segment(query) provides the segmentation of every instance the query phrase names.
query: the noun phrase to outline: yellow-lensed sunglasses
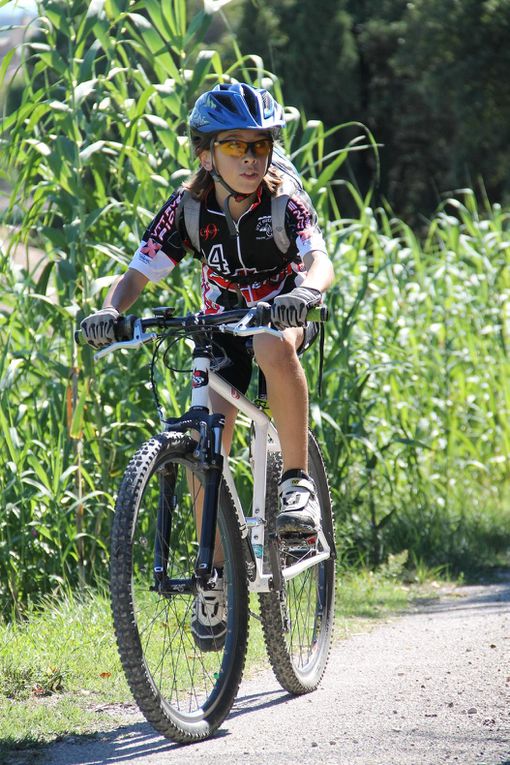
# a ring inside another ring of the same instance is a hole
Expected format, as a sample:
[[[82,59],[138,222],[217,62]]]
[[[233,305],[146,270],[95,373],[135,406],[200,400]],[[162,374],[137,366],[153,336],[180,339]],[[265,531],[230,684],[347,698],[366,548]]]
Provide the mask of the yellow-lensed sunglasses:
[[[214,145],[219,147],[220,151],[227,156],[241,158],[245,156],[250,151],[255,158],[264,158],[268,157],[272,150],[273,146],[273,142],[269,139],[261,139],[249,142],[237,139],[226,139],[224,140],[218,140],[214,141]]]

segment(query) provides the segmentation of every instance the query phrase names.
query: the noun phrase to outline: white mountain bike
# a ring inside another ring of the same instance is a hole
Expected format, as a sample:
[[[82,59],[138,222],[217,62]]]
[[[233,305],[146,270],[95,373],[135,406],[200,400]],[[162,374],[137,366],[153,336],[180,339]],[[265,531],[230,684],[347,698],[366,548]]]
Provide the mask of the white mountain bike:
[[[275,519],[278,508],[278,484],[282,464],[277,432],[267,413],[211,370],[211,337],[218,332],[245,337],[263,332],[281,334],[269,326],[268,305],[260,304],[255,308],[230,311],[215,315],[194,314],[175,318],[172,309],[155,309],[153,318],[129,320],[129,340],[116,342],[96,354],[96,358],[119,348],[131,348],[156,339],[156,346],[181,336],[194,340],[192,401],[189,409],[180,417],[164,420],[166,430],[143,444],[129,463],[119,489],[112,532],[110,581],[113,616],[119,651],[126,678],[141,712],[159,733],[180,743],[208,738],[226,718],[234,702],[244,669],[250,613],[261,621],[269,659],[279,683],[291,694],[303,694],[316,689],[323,675],[331,646],[334,609],[335,551],[329,488],[320,449],[313,435],[309,433],[309,472],[314,479],[321,508],[321,533],[306,540],[285,542],[276,535]],[[209,410],[209,388],[237,407],[251,423],[251,458],[253,485],[250,508],[243,508],[226,455],[221,452],[223,416]],[[201,650],[191,631],[193,604],[198,595],[213,589],[219,575],[214,562],[220,548],[222,560],[225,604],[226,638],[219,650]],[[258,593],[259,615],[252,614],[249,593]],[[325,308],[310,310],[309,319],[325,319]]]

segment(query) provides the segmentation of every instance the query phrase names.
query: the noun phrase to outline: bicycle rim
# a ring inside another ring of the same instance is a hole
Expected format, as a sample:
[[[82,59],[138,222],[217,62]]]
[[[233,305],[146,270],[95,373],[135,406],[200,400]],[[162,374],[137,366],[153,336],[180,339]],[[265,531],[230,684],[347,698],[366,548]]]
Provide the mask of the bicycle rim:
[[[321,507],[322,526],[332,550],[331,558],[310,567],[285,583],[282,592],[261,593],[259,597],[262,625],[269,658],[276,676],[281,685],[291,693],[300,694],[315,690],[322,678],[330,652],[334,614],[334,582],[335,578],[333,530],[329,489],[320,450],[311,433],[309,439],[309,471],[315,482]],[[267,479],[266,519],[270,530],[274,527],[275,518],[278,511],[278,496],[277,485],[281,470],[280,458],[273,456],[269,459]],[[305,560],[313,554],[303,546],[288,549],[280,548],[280,555],[283,566],[289,566],[301,560]]]
[[[242,559],[240,533],[230,498],[223,484],[221,489],[218,516],[218,535],[224,554],[224,571],[227,633],[224,645],[216,650],[201,650],[191,631],[192,610],[196,594],[193,572],[198,545],[194,509],[194,504],[204,480],[203,471],[192,457],[193,440],[181,434],[168,433],[152,439],[139,450],[128,467],[119,492],[112,534],[111,577],[111,600],[119,653],[130,688],[143,714],[158,732],[176,741],[185,742],[207,738],[221,723],[229,712],[237,693],[243,670],[247,643],[248,611],[245,564]],[[165,548],[168,559],[166,576],[159,592],[154,589],[155,540],[160,550]],[[166,540],[162,540],[161,519],[158,524],[158,506],[160,518],[166,517]]]

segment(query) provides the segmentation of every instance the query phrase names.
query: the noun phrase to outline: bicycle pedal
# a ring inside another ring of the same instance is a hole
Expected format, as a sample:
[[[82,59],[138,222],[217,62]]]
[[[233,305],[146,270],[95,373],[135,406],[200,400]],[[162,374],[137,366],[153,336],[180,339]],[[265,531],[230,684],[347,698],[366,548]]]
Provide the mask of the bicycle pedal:
[[[280,547],[287,552],[291,552],[294,554],[300,554],[302,555],[317,551],[318,538],[317,535],[306,537],[280,537]]]

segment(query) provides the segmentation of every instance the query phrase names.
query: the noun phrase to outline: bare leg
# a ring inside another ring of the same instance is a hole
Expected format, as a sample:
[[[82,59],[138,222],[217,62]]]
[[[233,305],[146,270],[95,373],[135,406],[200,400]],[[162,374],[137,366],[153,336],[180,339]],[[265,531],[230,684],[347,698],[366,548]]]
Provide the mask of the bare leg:
[[[214,391],[210,389],[210,397],[212,410],[215,412],[221,412],[225,417],[225,425],[223,431],[223,441],[222,441],[226,454],[229,454],[232,441],[234,428],[237,414],[237,408],[225,400]]]
[[[284,464],[282,470],[299,469],[308,471],[308,449],[307,438],[308,416],[308,390],[306,378],[296,351],[302,341],[304,331],[299,328],[290,328],[285,330],[283,340],[267,335],[254,336],[254,348],[257,361],[266,378],[269,404],[276,424],[282,450]]]

